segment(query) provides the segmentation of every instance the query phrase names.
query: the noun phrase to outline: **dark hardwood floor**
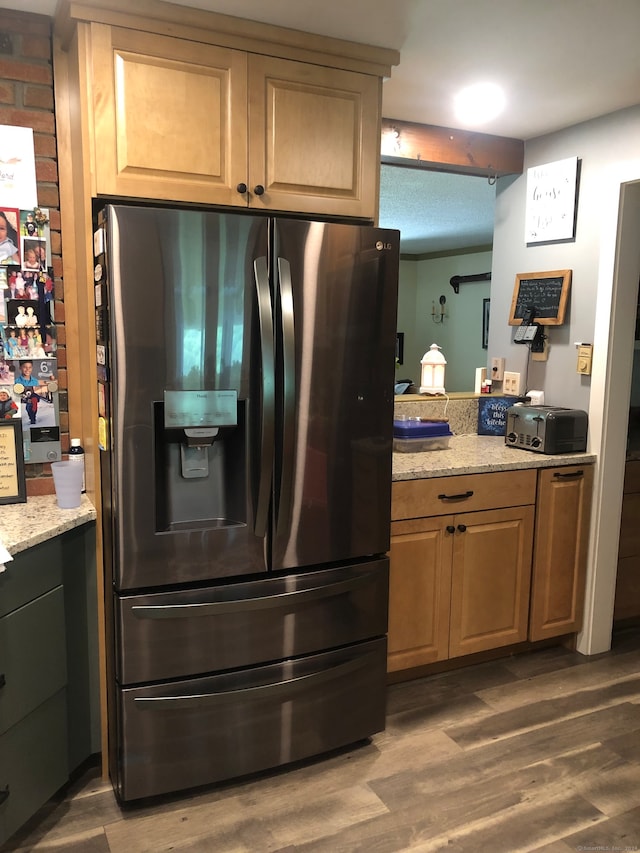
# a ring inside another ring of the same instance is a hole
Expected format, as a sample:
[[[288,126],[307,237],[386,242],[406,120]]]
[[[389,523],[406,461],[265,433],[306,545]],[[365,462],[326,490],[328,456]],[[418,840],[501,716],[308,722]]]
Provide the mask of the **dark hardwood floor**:
[[[282,771],[121,810],[94,768],[51,801],[4,849],[8,851],[63,851],[67,853],[316,853],[390,853],[394,851],[449,851],[453,853],[566,853],[570,851],[640,851],[640,629],[616,632],[611,652],[590,659],[556,646],[389,687],[387,731],[361,746]]]

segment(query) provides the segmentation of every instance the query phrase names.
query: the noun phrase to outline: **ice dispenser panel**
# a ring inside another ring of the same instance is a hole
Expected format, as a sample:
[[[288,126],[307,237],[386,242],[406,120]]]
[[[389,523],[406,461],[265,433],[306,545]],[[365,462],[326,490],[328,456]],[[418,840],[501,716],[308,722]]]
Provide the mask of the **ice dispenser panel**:
[[[164,391],[164,402],[154,404],[156,526],[157,533],[200,528],[225,527],[246,523],[245,476],[238,477],[238,472],[246,473],[244,401],[238,401],[236,391]]]
[[[186,479],[205,478],[209,476],[209,456],[208,449],[219,435],[220,427],[235,427],[237,423],[237,392],[233,390],[211,391],[202,390],[172,391],[164,391],[164,428],[184,428],[185,442],[180,445],[181,469],[182,476]]]

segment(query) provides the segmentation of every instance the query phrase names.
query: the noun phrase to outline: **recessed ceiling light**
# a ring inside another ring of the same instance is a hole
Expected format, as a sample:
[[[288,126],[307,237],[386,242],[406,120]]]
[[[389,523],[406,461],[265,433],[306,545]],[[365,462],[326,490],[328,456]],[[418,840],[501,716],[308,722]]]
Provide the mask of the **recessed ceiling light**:
[[[454,98],[454,109],[458,119],[468,125],[477,125],[486,123],[501,113],[505,106],[506,101],[504,93],[500,87],[492,83],[479,83],[467,87],[459,92]]]

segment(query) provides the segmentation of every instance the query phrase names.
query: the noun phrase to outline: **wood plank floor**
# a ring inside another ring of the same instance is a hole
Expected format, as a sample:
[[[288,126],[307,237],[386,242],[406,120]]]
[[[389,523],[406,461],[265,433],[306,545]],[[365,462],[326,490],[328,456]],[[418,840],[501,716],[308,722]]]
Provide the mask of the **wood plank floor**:
[[[454,853],[496,853],[640,850],[640,629],[616,632],[612,652],[589,659],[559,646],[389,687],[387,730],[361,746],[278,772],[121,810],[94,768],[53,799],[4,849],[8,851],[57,851],[70,853],[366,853],[447,851]]]

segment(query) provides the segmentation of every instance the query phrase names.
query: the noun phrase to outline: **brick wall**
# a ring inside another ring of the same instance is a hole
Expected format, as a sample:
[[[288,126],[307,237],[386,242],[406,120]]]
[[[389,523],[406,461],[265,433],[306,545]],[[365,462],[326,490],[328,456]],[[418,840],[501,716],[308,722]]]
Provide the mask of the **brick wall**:
[[[51,19],[45,16],[3,9],[0,18],[0,125],[32,127],[34,134],[38,204],[50,210],[51,248],[55,287],[55,318],[56,326],[61,437],[63,454],[68,451],[69,437],[63,291],[59,201],[52,62]],[[54,490],[49,465],[27,464],[27,495],[53,494]]]

